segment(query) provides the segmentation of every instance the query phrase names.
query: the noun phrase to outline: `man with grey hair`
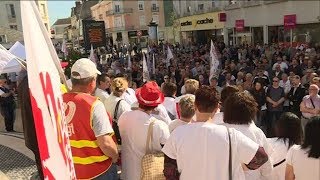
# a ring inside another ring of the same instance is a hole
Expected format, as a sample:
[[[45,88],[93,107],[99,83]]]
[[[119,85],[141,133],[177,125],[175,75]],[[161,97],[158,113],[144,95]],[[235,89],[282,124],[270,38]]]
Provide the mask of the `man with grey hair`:
[[[97,75],[102,73],[96,69],[96,65],[90,60],[86,58],[82,58],[75,62],[71,69],[71,79],[73,86],[71,91],[63,95],[64,104],[64,108],[68,125],[68,130],[73,159],[76,175],[78,179],[111,179],[109,180],[117,179],[117,171],[116,167],[113,163],[117,162],[118,156],[117,146],[112,137],[114,133],[110,120],[103,104],[98,98],[91,95],[94,91],[96,87],[96,81]]]
[[[300,105],[300,110],[302,114],[301,121],[302,128],[304,131],[305,126],[310,120],[312,117],[320,115],[320,95],[318,95],[319,91],[319,87],[315,84],[311,84],[309,87],[309,95],[304,96],[302,101]]]

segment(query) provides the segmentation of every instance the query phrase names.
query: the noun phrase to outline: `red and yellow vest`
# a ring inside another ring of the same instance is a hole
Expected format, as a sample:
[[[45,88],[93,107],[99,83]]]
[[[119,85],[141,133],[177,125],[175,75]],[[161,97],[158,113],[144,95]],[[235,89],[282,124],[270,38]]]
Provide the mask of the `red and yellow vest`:
[[[64,93],[63,96],[64,104],[67,105],[65,111],[68,123],[68,129],[70,142],[74,165],[76,173],[77,179],[91,179],[96,177],[102,174],[107,171],[112,164],[112,159],[106,156],[99,147],[94,133],[92,128],[92,123],[93,109],[94,105],[98,102],[98,98],[84,93]]]

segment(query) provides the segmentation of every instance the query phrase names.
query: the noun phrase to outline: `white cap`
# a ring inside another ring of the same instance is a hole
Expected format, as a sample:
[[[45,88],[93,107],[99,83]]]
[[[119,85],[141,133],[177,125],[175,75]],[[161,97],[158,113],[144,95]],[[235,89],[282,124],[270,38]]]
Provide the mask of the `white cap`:
[[[96,66],[90,59],[86,58],[82,58],[78,60],[77,60],[73,65],[71,69],[71,77],[75,79],[82,79],[95,76],[95,75],[99,75],[102,73],[98,70],[97,70]],[[76,75],[72,73],[75,72],[79,74],[80,75]]]

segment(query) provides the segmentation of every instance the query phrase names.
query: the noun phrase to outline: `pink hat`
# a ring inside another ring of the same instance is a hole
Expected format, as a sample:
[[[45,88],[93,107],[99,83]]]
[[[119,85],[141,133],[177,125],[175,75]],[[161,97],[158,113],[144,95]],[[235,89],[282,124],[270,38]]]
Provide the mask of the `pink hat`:
[[[164,96],[162,92],[160,90],[156,82],[152,81],[150,82],[148,82],[141,87],[136,90],[136,96],[139,104],[152,107],[156,106],[160,104],[164,101]]]

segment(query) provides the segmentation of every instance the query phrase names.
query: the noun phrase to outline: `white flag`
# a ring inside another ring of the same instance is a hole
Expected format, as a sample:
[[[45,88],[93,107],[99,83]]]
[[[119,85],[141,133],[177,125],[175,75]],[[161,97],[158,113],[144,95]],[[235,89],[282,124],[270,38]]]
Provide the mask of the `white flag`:
[[[93,62],[94,62],[95,65],[97,65],[96,61],[97,63],[97,61],[94,51],[92,44],[91,47],[89,59]]]
[[[168,47],[168,51],[166,61],[167,67],[170,66],[170,59],[174,58],[173,57],[172,51],[171,50],[169,46]]]
[[[72,179],[76,179],[69,140],[66,118],[64,112],[62,95],[60,89],[60,77],[59,75],[62,71],[58,57],[47,31],[42,21],[41,16],[35,3],[33,0],[29,0],[27,1],[21,1],[21,14],[23,29],[23,34],[26,51],[27,65],[31,103],[39,149],[43,172],[45,179],[64,179],[68,180]]]
[[[156,72],[155,67],[155,55],[153,53],[153,63],[152,64],[153,66],[152,71],[153,69],[153,74],[157,73]]]
[[[61,50],[64,54],[65,59],[66,58],[68,54],[67,48],[66,41],[64,38],[63,41],[61,48]]]
[[[10,54],[12,54],[24,60],[26,59],[25,47],[18,41],[8,50],[12,53]]]
[[[148,69],[146,60],[145,55],[143,52],[143,82],[147,82],[146,81],[150,80],[149,72]]]
[[[128,57],[128,65],[127,69],[129,70],[133,69],[132,68],[131,56],[129,52],[127,59]]]
[[[211,59],[210,64],[210,79],[216,74],[218,69],[219,63],[218,57],[216,51],[215,47],[212,40],[211,41],[210,56]]]

